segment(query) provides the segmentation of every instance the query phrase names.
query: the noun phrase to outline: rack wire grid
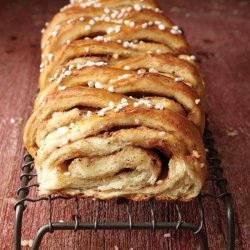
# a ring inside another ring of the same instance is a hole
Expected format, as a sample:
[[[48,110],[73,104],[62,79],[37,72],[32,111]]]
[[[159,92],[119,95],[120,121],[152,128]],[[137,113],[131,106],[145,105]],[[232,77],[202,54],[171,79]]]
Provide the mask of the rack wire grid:
[[[14,250],[21,250],[22,224],[25,209],[29,203],[39,202],[43,201],[47,202],[48,210],[48,223],[39,228],[34,238],[31,248],[33,250],[39,249],[43,238],[46,233],[52,233],[56,230],[71,230],[75,231],[82,230],[115,230],[119,229],[136,230],[156,230],[160,229],[169,230],[174,230],[173,238],[179,230],[189,230],[199,239],[200,249],[204,250],[208,249],[208,236],[205,229],[205,217],[203,204],[205,199],[218,199],[222,201],[223,207],[225,214],[225,225],[227,232],[227,240],[225,248],[228,250],[234,249],[235,241],[235,233],[234,214],[232,204],[231,196],[227,189],[227,181],[224,177],[218,152],[214,146],[214,140],[211,132],[208,127],[208,122],[206,122],[206,126],[204,134],[204,141],[207,153],[207,158],[209,165],[209,173],[206,183],[212,184],[214,188],[214,192],[208,192],[203,189],[199,196],[195,199],[197,204],[197,213],[198,223],[192,223],[188,222],[183,219],[183,213],[188,211],[182,211],[182,205],[186,202],[167,202],[167,205],[172,206],[177,216],[176,221],[158,221],[155,217],[155,201],[151,200],[147,202],[150,215],[151,221],[133,221],[133,212],[131,208],[134,202],[121,198],[116,200],[116,207],[121,206],[122,203],[126,208],[126,213],[127,221],[101,221],[100,216],[101,212],[100,205],[101,202],[112,202],[106,201],[93,200],[93,220],[90,222],[82,221],[79,212],[79,202],[84,199],[79,198],[60,196],[62,195],[29,197],[29,193],[31,189],[37,189],[38,183],[30,184],[31,180],[36,180],[36,173],[33,172],[34,164],[32,157],[27,152],[24,156],[24,162],[22,166],[22,172],[20,178],[21,182],[21,186],[17,191],[18,199],[14,206],[15,211],[14,240]],[[64,201],[74,200],[74,210],[73,221],[65,222],[60,221],[56,222],[52,221],[52,215],[54,210],[53,203],[56,200],[66,200]]]

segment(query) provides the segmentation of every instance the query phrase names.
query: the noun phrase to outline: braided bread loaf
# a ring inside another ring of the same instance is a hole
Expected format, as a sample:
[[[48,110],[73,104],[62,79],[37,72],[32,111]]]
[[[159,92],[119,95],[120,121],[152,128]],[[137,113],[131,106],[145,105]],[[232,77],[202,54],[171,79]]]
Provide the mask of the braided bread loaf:
[[[42,58],[39,83],[40,91],[36,98],[34,110],[26,125],[24,133],[24,143],[28,151],[35,159],[35,165],[38,175],[39,189],[41,194],[61,193],[67,195],[105,199],[124,197],[134,200],[146,200],[153,197],[159,200],[189,200],[198,195],[206,177],[206,159],[202,137],[204,126],[204,84],[194,57],[190,53],[190,49],[179,28],[166,18],[153,0],[95,0],[91,1],[73,1],[56,14],[43,32],[41,48]]]

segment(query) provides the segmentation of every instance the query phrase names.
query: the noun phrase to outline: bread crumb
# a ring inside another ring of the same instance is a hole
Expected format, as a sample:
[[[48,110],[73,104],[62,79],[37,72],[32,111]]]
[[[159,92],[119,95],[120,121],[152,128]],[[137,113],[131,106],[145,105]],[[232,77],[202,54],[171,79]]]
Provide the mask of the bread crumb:
[[[21,242],[21,246],[26,247],[32,247],[33,242],[32,238],[31,240],[22,240]]]
[[[33,243],[33,240],[29,240],[28,242],[28,246],[31,247],[32,247]]]
[[[11,118],[10,121],[11,124],[14,124],[15,123],[15,119],[13,118]]]
[[[192,157],[197,158],[197,159],[200,158],[200,155],[198,151],[197,150],[193,150],[192,153]]]
[[[196,106],[197,105],[202,101],[200,99],[196,99],[195,102]]]
[[[171,234],[169,233],[165,233],[164,236],[164,238],[171,238]]]
[[[25,247],[28,246],[28,240],[22,240],[21,242],[21,246]]]
[[[237,134],[239,134],[237,130],[231,127],[229,128],[227,128],[226,133],[228,137],[234,137],[239,135]]]

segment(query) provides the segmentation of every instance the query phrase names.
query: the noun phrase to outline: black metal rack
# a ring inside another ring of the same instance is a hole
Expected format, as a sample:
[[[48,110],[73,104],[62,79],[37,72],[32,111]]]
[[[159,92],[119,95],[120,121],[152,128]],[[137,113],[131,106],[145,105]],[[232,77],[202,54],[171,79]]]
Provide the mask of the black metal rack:
[[[25,209],[30,202],[48,201],[48,223],[40,228],[37,232],[31,247],[32,250],[38,249],[45,234],[49,232],[52,233],[56,230],[71,230],[75,231],[82,230],[115,230],[113,229],[141,230],[174,229],[176,232],[183,229],[192,231],[199,239],[201,249],[208,249],[207,236],[205,230],[205,218],[203,205],[204,199],[209,198],[222,200],[225,208],[227,231],[227,244],[226,249],[230,250],[234,249],[235,241],[235,236],[234,215],[230,193],[227,190],[227,181],[223,176],[223,170],[220,165],[221,164],[218,153],[214,147],[214,142],[211,131],[208,128],[208,124],[207,124],[204,135],[204,141],[207,151],[207,156],[209,164],[209,176],[206,181],[215,183],[216,191],[215,193],[203,192],[196,198],[198,206],[198,213],[199,223],[191,223],[183,220],[183,212],[178,202],[167,202],[172,205],[176,211],[178,219],[175,221],[157,221],[155,218],[154,200],[151,200],[147,203],[150,210],[151,221],[138,222],[133,220],[132,216],[131,201],[124,199],[118,199],[116,203],[118,207],[121,203],[126,206],[127,216],[127,222],[118,221],[114,222],[103,222],[99,220],[100,216],[100,201],[98,200],[93,201],[95,213],[94,218],[92,222],[87,222],[81,221],[79,211],[79,198],[67,197],[57,195],[44,197],[29,197],[29,192],[31,188],[37,188],[39,184],[29,184],[30,181],[36,177],[36,175],[33,171],[33,158],[28,154],[24,154],[24,163],[22,167],[22,173],[20,177],[21,183],[21,187],[17,190],[18,200],[14,206],[16,215],[15,219],[14,234],[14,249],[17,250],[21,249],[22,222]],[[59,199],[68,200],[74,199],[74,221],[70,222],[52,222],[52,211],[53,207],[52,202]]]

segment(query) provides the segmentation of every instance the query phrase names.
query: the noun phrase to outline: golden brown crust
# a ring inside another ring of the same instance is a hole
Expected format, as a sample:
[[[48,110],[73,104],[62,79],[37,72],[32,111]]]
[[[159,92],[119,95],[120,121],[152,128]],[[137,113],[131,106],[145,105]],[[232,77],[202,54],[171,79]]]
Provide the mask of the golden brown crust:
[[[142,197],[145,196],[149,198],[153,196],[179,199],[195,195],[204,181],[206,173],[204,166],[205,162],[204,148],[198,131],[185,119],[181,116],[174,114],[169,110],[160,111],[158,110],[153,110],[149,112],[148,108],[131,108],[127,107],[121,112],[117,112],[109,111],[103,118],[96,115],[76,123],[72,129],[68,128],[63,134],[58,130],[46,137],[45,142],[41,145],[36,158],[36,164],[38,172],[43,173],[39,176],[42,184],[41,189],[45,188],[52,191],[55,187],[64,191],[71,187],[77,190],[83,184],[84,178],[79,180],[78,176],[70,171],[70,176],[69,180],[60,173],[60,166],[72,158],[79,159],[86,157],[91,158],[95,156],[107,156],[119,151],[125,146],[137,147],[149,149],[157,149],[167,155],[171,155],[170,158],[168,174],[165,178],[155,179],[153,185],[146,185],[138,190],[130,190],[125,187],[130,185],[127,183],[123,190],[118,188],[118,192],[126,196],[134,192],[139,192]],[[102,185],[94,177],[92,181],[101,185],[98,190],[92,187],[82,192],[86,197],[89,192],[99,198],[105,198],[116,195],[116,189],[108,191],[102,189]],[[51,184],[48,179],[48,174],[55,169],[55,166],[59,166],[56,177]],[[122,127],[139,125],[139,127],[134,129],[122,129],[116,132],[112,132],[113,127]],[[98,135],[102,131],[111,131],[103,137]],[[194,154],[194,150],[199,155],[198,159]],[[156,184],[159,180],[163,181],[159,185]],[[115,183],[111,180],[110,186]],[[86,186],[88,182],[85,178]],[[182,186],[178,186],[180,181]],[[128,182],[131,181],[128,176]],[[185,179],[187,182],[186,187],[185,184]],[[190,188],[190,192],[186,191]]]
[[[79,5],[73,5],[63,11],[61,11],[56,14],[43,32],[41,44],[46,41],[49,37],[51,32],[52,32],[65,23],[70,20],[89,18],[99,17],[104,19],[109,20],[109,18],[114,21],[119,20],[119,15],[111,16],[114,13],[110,10],[109,13],[105,13],[105,5],[101,8],[87,7],[83,12]],[[139,13],[135,10],[127,11],[122,14],[123,19],[133,21],[147,22],[148,20],[152,20],[159,21],[168,27],[171,27],[173,24],[168,18],[152,9],[147,9],[143,8]],[[120,12],[125,7],[121,6],[117,6],[115,10]]]
[[[109,91],[98,89],[93,89],[86,87],[72,87],[63,91],[58,91],[54,94],[47,97],[34,111],[28,121],[25,128],[23,137],[24,143],[29,152],[34,157],[39,145],[36,144],[37,139],[39,126],[50,119],[54,113],[59,112],[65,112],[76,107],[85,107],[85,109],[91,109],[104,108],[108,106],[111,101],[114,105],[118,105],[124,97],[126,98],[131,105],[140,100],[134,98],[132,99],[122,95],[109,92]],[[182,110],[179,105],[172,101],[164,105],[175,112],[178,112],[184,114]],[[70,117],[68,121],[66,117],[64,117],[64,125],[67,124],[68,125],[72,122],[74,122],[83,118],[81,114],[77,116],[74,112],[74,120]],[[78,109],[78,114],[82,110]],[[40,128],[43,132],[44,128],[45,127]],[[55,125],[59,125],[57,121]],[[54,126],[53,129],[57,129]]]
[[[43,33],[41,46],[42,50],[39,84],[41,90],[36,99],[34,110],[25,127],[23,138],[25,146],[29,152],[35,159],[35,165],[38,175],[40,194],[61,193],[65,195],[106,199],[122,197],[137,201],[149,199],[153,197],[158,200],[180,200],[187,201],[198,195],[204,183],[207,171],[206,156],[202,139],[205,118],[204,103],[205,90],[203,81],[198,67],[180,28],[166,18],[153,0],[122,0],[103,0],[87,1],[75,0],[56,14]]]
[[[75,69],[70,76],[66,77],[59,83],[57,81],[58,78],[38,95],[36,99],[36,107],[49,95],[56,92],[60,85],[68,87],[79,86],[88,86],[88,81],[99,81],[103,83],[103,88],[107,90],[111,87],[113,88],[113,92],[120,93],[129,96],[135,94],[160,96],[173,99],[182,105],[186,111],[188,119],[192,121],[202,132],[204,128],[204,120],[205,122],[203,102],[196,104],[196,100],[200,98],[189,86],[182,82],[176,83],[174,79],[160,74],[149,73],[137,74],[129,70],[118,70],[112,67],[94,67],[87,67],[84,69],[79,70]],[[121,76],[128,76],[125,78],[119,77]],[[95,72],[99,76],[95,77]]]
[[[188,53],[189,49],[187,44],[184,38],[180,35],[176,35],[172,34],[170,29],[164,27],[164,30],[160,30],[158,25],[152,25],[145,29],[141,26],[145,23],[141,22],[136,23],[132,21],[130,23],[134,24],[133,28],[128,24],[118,24],[113,22],[97,21],[93,21],[93,25],[90,26],[89,22],[94,19],[88,18],[83,21],[77,19],[63,25],[61,27],[58,31],[54,31],[47,41],[41,44],[42,52],[45,56],[56,51],[60,47],[68,43],[66,41],[72,41],[78,39],[82,37],[90,37],[97,34],[103,34],[103,37],[110,41],[125,40],[123,41],[144,40],[148,40],[157,43],[161,43],[168,47],[173,51],[177,53]],[[115,31],[119,29],[119,33]]]
[[[174,54],[174,52],[164,45],[159,44],[147,43],[142,42],[136,45],[132,48],[125,48],[124,43],[110,42],[97,41],[92,39],[90,40],[78,40],[73,42],[69,44],[64,45],[54,52],[53,56],[53,60],[49,60],[45,57],[43,60],[42,65],[43,65],[41,74],[40,75],[39,84],[41,89],[45,88],[49,83],[51,78],[55,72],[57,68],[63,65],[69,61],[74,58],[85,57],[83,58],[98,56],[107,62],[111,63],[115,61],[120,60],[128,58],[133,58],[144,55],[150,50],[152,53],[156,54],[159,49],[162,54]],[[115,60],[114,61],[114,57],[119,57]],[[190,67],[193,67],[192,63]],[[182,60],[179,59],[181,63]]]

